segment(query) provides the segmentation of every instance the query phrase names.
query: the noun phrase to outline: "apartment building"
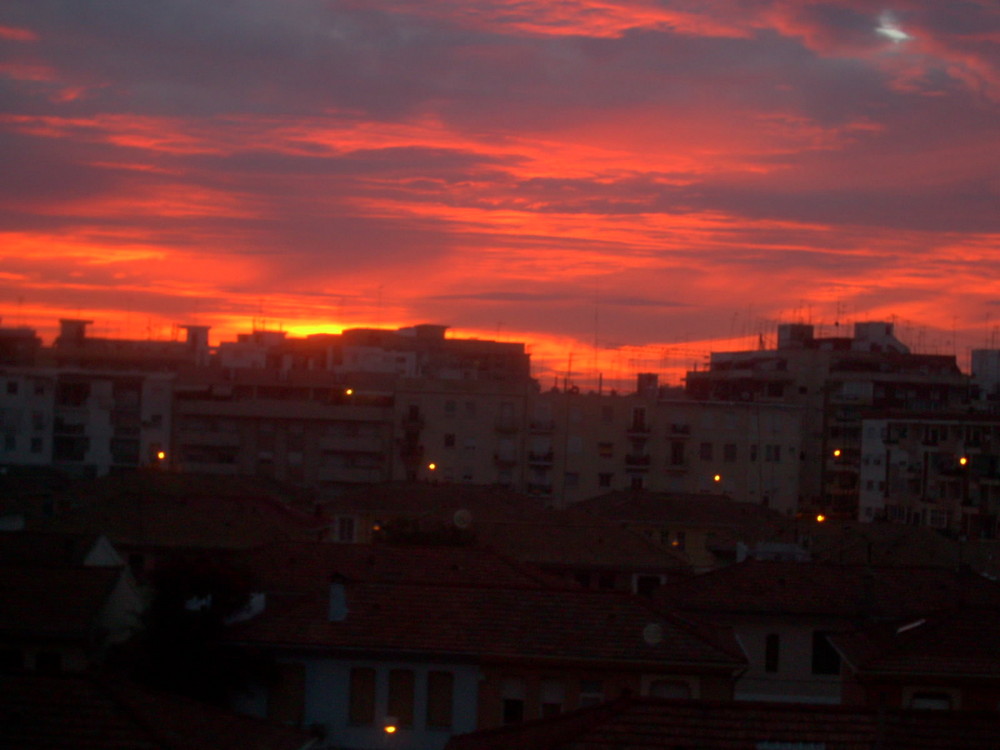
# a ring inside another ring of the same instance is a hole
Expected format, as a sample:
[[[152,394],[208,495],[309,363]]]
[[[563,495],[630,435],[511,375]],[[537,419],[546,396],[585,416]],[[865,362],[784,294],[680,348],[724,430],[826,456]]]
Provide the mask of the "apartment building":
[[[528,426],[525,489],[559,507],[614,490],[644,489],[662,492],[717,494],[791,513],[797,508],[801,449],[802,409],[792,405],[748,402],[710,402],[674,399],[660,400],[655,376],[641,375],[637,392],[629,395],[580,394],[571,391],[540,393],[531,400]]]
[[[877,414],[864,420],[861,456],[860,520],[883,518],[894,522],[923,525],[971,538],[996,538],[998,516],[1000,512],[1000,416],[972,413]]]
[[[853,337],[815,337],[813,325],[793,324],[779,326],[777,350],[713,353],[707,370],[687,373],[687,393],[695,399],[797,405],[803,409],[801,495],[806,506],[845,517],[855,517],[858,513],[861,457],[861,418],[867,411],[891,409],[920,412],[956,409],[969,403],[969,379],[960,372],[954,356],[914,354],[895,337],[892,323],[871,322],[855,324]]]

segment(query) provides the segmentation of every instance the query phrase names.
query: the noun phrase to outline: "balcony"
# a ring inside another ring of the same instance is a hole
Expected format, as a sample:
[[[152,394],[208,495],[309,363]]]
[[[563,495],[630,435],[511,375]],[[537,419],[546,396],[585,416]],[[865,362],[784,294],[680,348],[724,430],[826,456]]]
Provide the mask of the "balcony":
[[[651,432],[651,429],[649,425],[642,422],[634,422],[626,429],[626,433],[629,438],[636,439],[648,438]]]
[[[651,456],[647,454],[628,454],[625,459],[626,468],[633,469],[648,469],[651,464]]]
[[[495,426],[495,430],[500,433],[507,434],[517,433],[520,429],[520,425],[517,419],[510,416],[500,416],[496,419]]]
[[[528,455],[528,460],[529,464],[539,466],[550,466],[553,462],[554,456],[554,452],[550,450],[547,452],[540,452],[530,451]]]
[[[529,495],[544,496],[550,496],[552,493],[552,485],[549,483],[536,483],[528,483],[526,487],[527,492]]]
[[[555,424],[554,420],[532,420],[529,425],[529,428],[532,433],[539,434],[552,433],[555,428]]]
[[[411,432],[415,432],[424,429],[425,425],[425,420],[423,416],[419,414],[405,414],[401,419],[401,426],[404,431]]]
[[[504,467],[510,467],[516,465],[517,461],[516,453],[511,452],[496,452],[494,455],[494,459],[497,465]]]
[[[668,433],[670,437],[690,437],[691,433],[691,427],[687,424],[682,424],[674,423],[670,425]]]

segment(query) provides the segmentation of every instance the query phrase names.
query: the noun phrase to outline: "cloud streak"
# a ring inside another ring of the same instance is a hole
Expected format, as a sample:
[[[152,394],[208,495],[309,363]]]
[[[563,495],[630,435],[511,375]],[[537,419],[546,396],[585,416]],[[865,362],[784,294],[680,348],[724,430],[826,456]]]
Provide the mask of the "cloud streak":
[[[239,0],[227,3],[14,0],[0,9],[0,166],[10,178],[0,185],[0,251],[7,276],[0,277],[0,314],[51,331],[55,317],[80,313],[108,324],[145,317],[161,326],[197,320],[228,336],[262,311],[292,331],[337,330],[346,326],[441,321],[468,335],[520,336],[531,342],[541,374],[585,347],[680,349],[695,356],[797,317],[816,322],[886,316],[978,347],[987,338],[1000,285],[995,262],[1000,242],[1000,10],[990,1],[899,0],[885,15],[862,0],[634,1],[347,2]]]

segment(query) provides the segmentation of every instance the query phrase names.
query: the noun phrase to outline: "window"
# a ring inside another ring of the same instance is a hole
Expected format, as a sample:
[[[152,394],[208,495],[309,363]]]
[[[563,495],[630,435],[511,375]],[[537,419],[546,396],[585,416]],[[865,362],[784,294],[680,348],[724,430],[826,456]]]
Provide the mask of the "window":
[[[437,728],[448,728],[452,726],[454,682],[453,673],[440,671],[429,671],[427,677],[427,703],[426,726]]]
[[[598,473],[598,486],[601,488],[608,488],[612,487],[613,477],[613,473]]]
[[[612,423],[614,419],[614,411],[613,407],[609,406],[601,406],[601,421],[604,423]]]
[[[454,433],[446,433],[443,438],[443,444],[445,448],[451,448],[455,447],[456,443],[456,437]]]
[[[541,713],[542,717],[547,717],[557,715],[562,712],[565,701],[565,687],[562,681],[551,679],[549,680],[543,680],[541,684]]]
[[[688,699],[692,697],[690,685],[686,682],[675,680],[660,679],[652,681],[649,685],[648,692],[649,696],[671,699]]]
[[[686,531],[677,531],[674,535],[671,545],[675,550],[682,551],[686,549]]]
[[[355,518],[348,516],[344,516],[337,519],[337,541],[348,543],[355,541]]]
[[[375,670],[371,668],[352,668],[350,672],[349,721],[351,725],[359,726],[370,725],[374,723],[375,715]]]
[[[709,442],[702,442],[699,447],[699,458],[704,461],[711,461],[713,458],[713,444]]]
[[[638,474],[630,475],[630,489],[635,490],[642,490],[644,487],[644,479],[643,475]]]
[[[43,412],[37,411],[32,411],[32,422],[33,430],[37,431],[41,431],[45,429],[45,416]]]
[[[387,713],[395,718],[399,727],[413,727],[414,705],[414,693],[415,679],[413,670],[393,669],[389,674]]]
[[[671,443],[670,460],[670,464],[673,466],[680,466],[685,464],[685,443],[681,441],[675,441]]]
[[[752,462],[756,462],[757,458],[758,450],[758,446],[755,444],[751,444],[749,447],[749,460]]]
[[[780,638],[778,634],[772,633],[766,636],[765,641],[765,672],[770,673],[775,673],[779,671],[780,651]]]
[[[32,453],[42,453],[43,449],[43,442],[42,438],[35,437],[31,438],[31,442],[30,449]]]
[[[447,416],[454,416],[456,412],[457,408],[457,403],[453,400],[446,400],[444,406],[444,411]]]
[[[816,675],[837,675],[840,671],[840,657],[827,638],[828,633],[824,631],[814,631],[812,638],[812,673]]]
[[[508,678],[503,681],[502,702],[502,718],[504,724],[518,723],[524,720],[525,704],[525,685],[523,680],[518,678]]]
[[[733,463],[737,461],[737,444],[725,444],[723,448],[723,460],[727,463]]]
[[[16,435],[12,434],[6,434],[4,441],[4,447],[6,451],[11,452],[16,451]]]
[[[942,692],[918,692],[913,694],[910,700],[909,707],[915,709],[948,710],[952,709],[952,695]]]
[[[579,485],[579,481],[580,475],[576,472],[566,472],[564,476],[564,484],[567,489],[576,489]]]
[[[6,386],[6,390],[7,394],[14,395],[18,394],[18,381],[8,380]]]
[[[603,682],[599,680],[585,680],[580,682],[580,692],[579,701],[580,707],[590,706],[603,702],[604,698],[604,689]]]
[[[613,457],[614,451],[614,443],[598,443],[598,452],[600,457],[608,458]]]
[[[770,462],[780,462],[781,446],[779,445],[767,444],[769,445],[765,445],[765,455],[764,460]]]

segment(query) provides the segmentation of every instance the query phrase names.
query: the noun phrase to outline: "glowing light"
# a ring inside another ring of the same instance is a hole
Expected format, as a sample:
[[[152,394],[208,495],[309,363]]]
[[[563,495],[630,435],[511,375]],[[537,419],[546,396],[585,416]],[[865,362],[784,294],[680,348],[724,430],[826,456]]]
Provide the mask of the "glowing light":
[[[385,726],[384,731],[388,734],[392,734],[396,732],[397,731],[397,727],[393,725],[389,725]]]
[[[964,456],[962,456],[959,460],[959,464],[962,466],[966,466],[968,462],[968,458]]]
[[[348,388],[345,390],[345,394],[348,396],[349,396],[353,395],[354,391],[352,388]]]
[[[166,457],[166,453],[162,450],[157,452],[156,457],[157,459],[161,461],[165,459]]]
[[[427,468],[431,471],[435,471],[437,467],[435,463],[429,463]]]
[[[397,724],[396,717],[392,716],[385,717],[384,729],[385,733],[390,734],[394,734],[397,730]]]
[[[826,518],[826,516],[822,514],[818,514],[816,517],[816,521],[820,523],[821,523],[825,522]]]
[[[842,453],[841,449],[835,449],[833,452],[833,456],[836,457],[840,457]]]
[[[713,481],[717,483],[720,482],[722,478],[720,474],[715,474],[713,478]]]
[[[883,14],[879,20],[879,26],[875,29],[877,33],[887,38],[896,43],[900,43],[912,39],[913,37],[900,29],[894,19],[888,14]]]

